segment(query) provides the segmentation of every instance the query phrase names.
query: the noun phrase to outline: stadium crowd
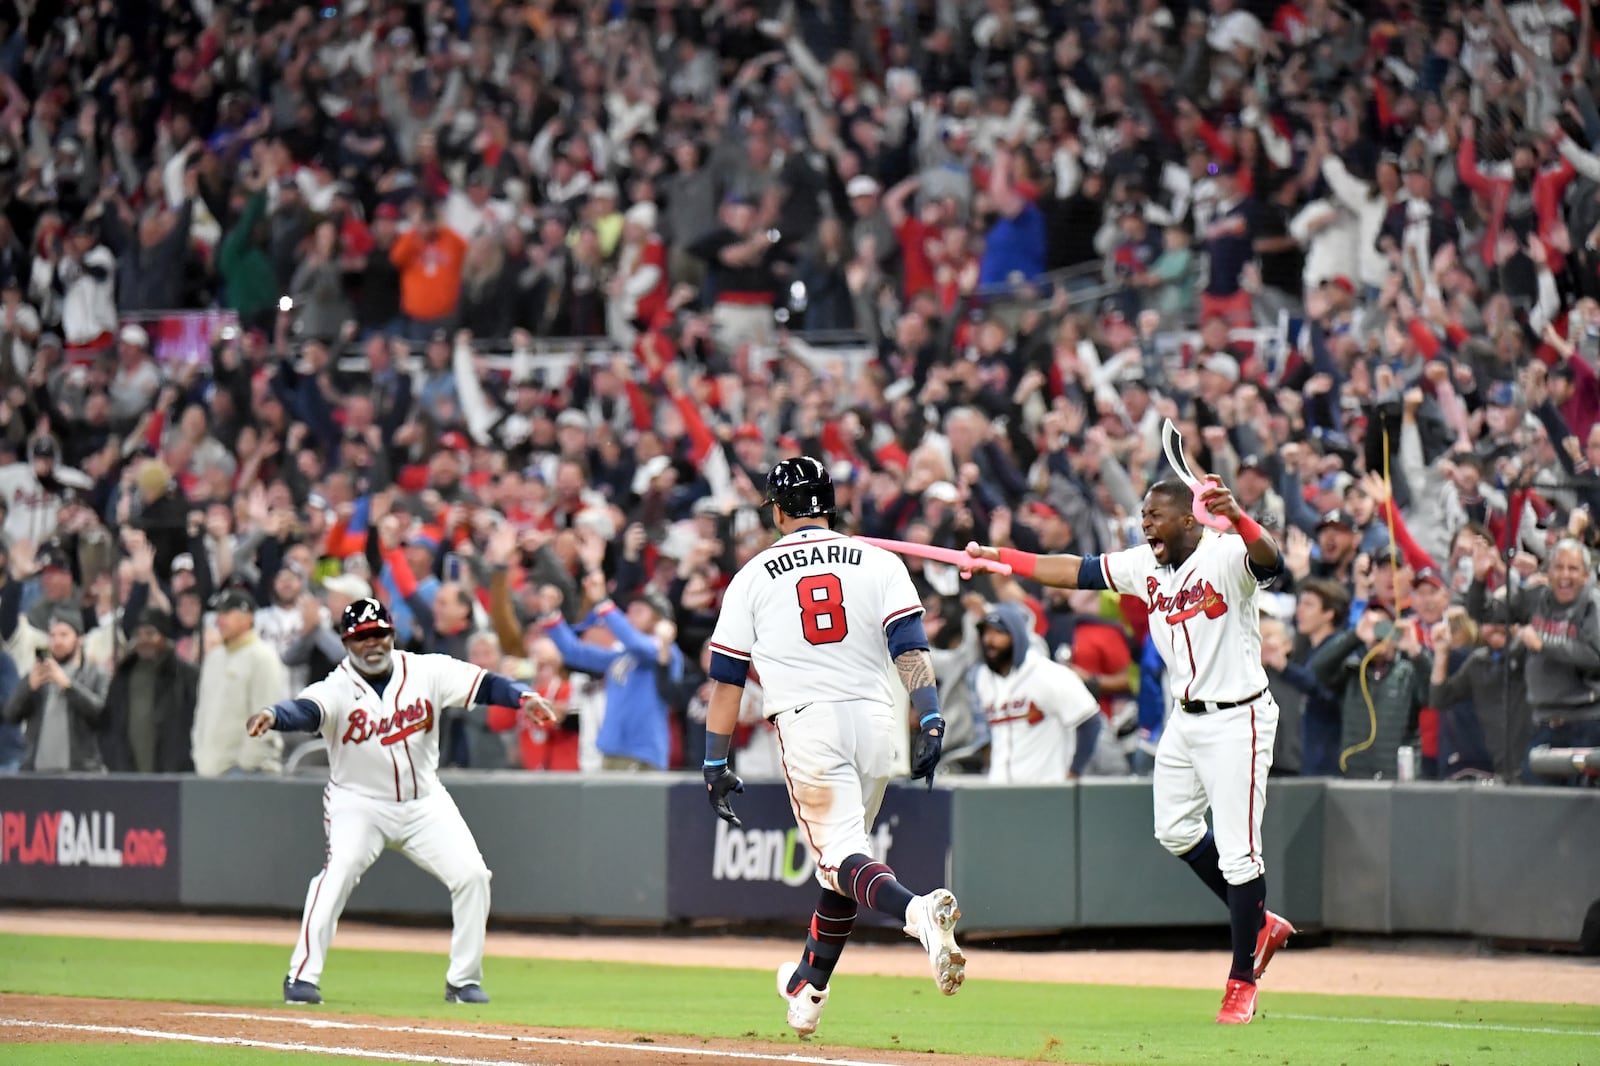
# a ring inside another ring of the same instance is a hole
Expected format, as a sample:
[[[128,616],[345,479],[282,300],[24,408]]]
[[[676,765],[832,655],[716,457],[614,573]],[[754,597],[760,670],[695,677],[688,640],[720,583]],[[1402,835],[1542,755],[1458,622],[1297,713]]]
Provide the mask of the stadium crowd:
[[[831,466],[847,530],[955,547],[973,540],[1089,555],[1136,543],[1141,492],[1163,474],[1162,419],[1284,544],[1290,572],[1265,598],[1264,655],[1284,717],[1275,773],[1521,781],[1530,744],[1600,745],[1600,600],[1591,553],[1600,531],[1600,134],[1591,10],[1586,0],[1475,4],[1112,0],[781,0],[455,0],[121,0],[0,3],[0,640],[0,765],[29,771],[282,772],[281,736],[245,740],[244,717],[326,671],[343,653],[330,622],[350,600],[376,593],[392,606],[403,647],[446,652],[530,680],[570,716],[547,732],[504,710],[443,716],[446,765],[553,770],[681,767],[705,716],[707,641],[728,576],[771,538],[759,515],[764,472],[777,458],[814,453]],[[983,771],[989,725],[971,699],[981,620],[995,602],[1025,606],[1040,650],[1070,664],[1099,697],[1106,722],[1089,773],[1142,770],[1170,705],[1138,602],[1049,590],[911,560],[938,655],[949,770]],[[612,356],[555,374],[533,357],[539,339],[603,338]],[[747,778],[774,759],[754,684],[739,742]],[[169,318],[219,309],[199,354],[171,342]],[[865,359],[820,344],[826,335],[856,335]]]

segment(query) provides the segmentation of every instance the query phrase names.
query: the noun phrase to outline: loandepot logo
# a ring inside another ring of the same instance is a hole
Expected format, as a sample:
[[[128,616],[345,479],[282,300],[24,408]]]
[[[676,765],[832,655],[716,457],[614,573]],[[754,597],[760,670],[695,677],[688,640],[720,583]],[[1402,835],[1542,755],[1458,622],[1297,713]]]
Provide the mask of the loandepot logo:
[[[776,882],[794,887],[805,884],[815,875],[815,862],[797,828],[781,829],[737,829],[718,819],[714,847],[712,877],[718,881]],[[891,819],[876,828],[871,835],[871,850],[874,858],[887,862],[893,842],[892,827],[898,819]]]

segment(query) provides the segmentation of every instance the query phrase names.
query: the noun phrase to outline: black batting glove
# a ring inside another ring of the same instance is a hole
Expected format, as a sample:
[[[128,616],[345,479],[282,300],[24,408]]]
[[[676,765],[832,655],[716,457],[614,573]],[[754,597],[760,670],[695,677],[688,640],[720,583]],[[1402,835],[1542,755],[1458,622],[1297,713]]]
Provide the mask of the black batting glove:
[[[743,782],[724,761],[718,765],[707,765],[703,767],[703,773],[708,791],[708,801],[718,817],[736,827],[740,827],[742,823],[733,810],[728,798],[731,793],[743,793],[744,789]]]
[[[933,787],[934,774],[941,756],[945,722],[939,715],[933,714],[924,718],[920,730],[912,742],[911,761],[911,780],[926,778],[929,790]]]

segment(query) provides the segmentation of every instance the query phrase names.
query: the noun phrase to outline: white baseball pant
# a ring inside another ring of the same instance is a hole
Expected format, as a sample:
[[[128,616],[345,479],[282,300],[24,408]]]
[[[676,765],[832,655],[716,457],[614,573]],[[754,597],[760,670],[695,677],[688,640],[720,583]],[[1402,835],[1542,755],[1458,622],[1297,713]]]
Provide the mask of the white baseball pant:
[[[329,784],[324,794],[324,823],[328,849],[324,868],[309,884],[301,929],[290,964],[289,978],[317,984],[340,917],[352,891],[385,847],[394,848],[445,885],[451,893],[453,926],[447,983],[456,986],[481,983],[491,875],[470,831],[449,794],[442,787],[424,798],[400,802],[377,799]]]
[[[1205,811],[1209,804],[1221,870],[1229,884],[1245,884],[1264,874],[1261,834],[1268,775],[1271,768],[1279,710],[1269,692],[1246,706],[1196,715],[1175,707],[1168,717],[1157,748],[1153,777],[1155,838],[1170,852],[1180,856],[1198,844],[1206,832]]]
[[[866,702],[815,703],[778,714],[772,719],[780,747],[782,768],[794,816],[817,866],[817,878],[823,887],[848,896],[838,885],[836,875],[841,862],[852,854],[872,855],[870,833],[878,814],[892,769],[897,726],[897,712],[886,705]]]

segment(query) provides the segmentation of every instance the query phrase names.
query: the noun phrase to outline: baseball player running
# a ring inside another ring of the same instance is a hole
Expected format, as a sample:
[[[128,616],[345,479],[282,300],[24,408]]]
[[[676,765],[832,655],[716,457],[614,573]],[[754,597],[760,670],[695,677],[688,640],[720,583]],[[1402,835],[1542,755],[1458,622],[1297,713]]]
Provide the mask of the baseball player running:
[[[767,478],[767,497],[780,538],[739,570],[730,583],[711,642],[713,688],[708,709],[704,771],[710,803],[720,818],[738,826],[728,795],[744,788],[728,763],[730,739],[738,719],[742,689],[753,666],[765,690],[764,714],[775,730],[792,809],[814,859],[822,889],[800,960],[778,968],[778,992],[787,1002],[788,1023],[802,1039],[814,1033],[829,995],[828,985],[861,905],[892,917],[926,948],[939,991],[953,996],[965,978],[965,958],[952,933],[960,914],[955,896],[943,887],[919,897],[902,885],[888,865],[871,857],[869,837],[883,798],[901,725],[889,676],[891,658],[920,721],[911,756],[912,778],[932,782],[944,731],[919,598],[899,557],[829,529],[836,494],[826,466],[813,457],[796,457],[779,462]]]
[[[1285,920],[1266,910],[1261,825],[1278,715],[1260,659],[1258,588],[1283,571],[1281,552],[1271,537],[1243,512],[1229,490],[1211,479],[1199,499],[1205,511],[1229,520],[1236,536],[1209,531],[1196,520],[1193,490],[1177,479],[1158,482],[1146,495],[1141,516],[1146,545],[1101,556],[1038,556],[1008,548],[969,546],[968,553],[1009,563],[1017,575],[1062,588],[1108,589],[1144,600],[1150,613],[1150,634],[1164,661],[1175,703],[1159,742],[1153,774],[1155,836],[1165,848],[1182,859],[1229,908],[1233,959],[1217,1021],[1226,1024],[1249,1024],[1255,1012],[1257,978],[1295,929]],[[1214,835],[1203,818],[1209,804],[1215,826]]]
[[[1007,603],[991,607],[980,624],[983,663],[974,668],[973,683],[976,700],[990,727],[990,762],[988,780],[998,784],[1055,784],[1078,777],[1093,755],[1101,724],[1098,702],[1075,672],[1039,653],[1030,654],[1031,618],[1023,606]]]
[[[347,657],[324,679],[305,688],[298,696],[255,713],[246,724],[250,736],[263,736],[269,729],[321,733],[329,743],[330,781],[324,793],[325,866],[309,885],[301,929],[283,985],[285,1003],[321,1003],[319,979],[340,915],[359,880],[385,847],[393,847],[446,885],[452,896],[453,930],[445,1002],[487,1003],[490,999],[480,986],[491,877],[471,832],[438,779],[437,711],[449,706],[519,706],[536,720],[551,725],[556,718],[549,704],[524,685],[448,656],[395,651],[390,612],[376,599],[360,599],[343,610],[340,629]]]

